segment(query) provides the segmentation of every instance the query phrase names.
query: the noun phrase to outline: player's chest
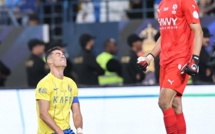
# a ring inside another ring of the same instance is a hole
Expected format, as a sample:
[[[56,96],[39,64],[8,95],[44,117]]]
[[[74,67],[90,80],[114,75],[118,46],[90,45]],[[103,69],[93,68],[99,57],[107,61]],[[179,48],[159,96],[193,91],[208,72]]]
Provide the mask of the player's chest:
[[[170,19],[172,18],[176,18],[180,19],[180,18],[182,15],[181,5],[179,4],[178,0],[165,0],[163,1],[162,1],[157,10],[158,15],[158,19],[164,19],[168,18],[170,21],[174,21]]]
[[[51,103],[64,105],[67,104],[71,104],[73,100],[74,92],[71,85],[61,85],[53,87],[52,94],[51,93],[51,98],[52,102]]]

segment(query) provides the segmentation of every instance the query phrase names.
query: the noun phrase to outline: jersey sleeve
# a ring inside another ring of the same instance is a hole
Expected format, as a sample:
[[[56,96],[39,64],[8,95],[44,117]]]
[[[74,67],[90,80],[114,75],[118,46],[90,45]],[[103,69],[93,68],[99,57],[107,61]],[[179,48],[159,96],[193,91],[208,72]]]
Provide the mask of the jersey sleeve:
[[[196,23],[200,23],[199,14],[199,10],[198,6],[195,1],[196,0],[181,0],[182,11],[184,14],[188,23],[189,24]]]
[[[39,82],[35,90],[36,99],[38,99],[50,101],[50,92],[51,90],[48,86],[46,82]]]

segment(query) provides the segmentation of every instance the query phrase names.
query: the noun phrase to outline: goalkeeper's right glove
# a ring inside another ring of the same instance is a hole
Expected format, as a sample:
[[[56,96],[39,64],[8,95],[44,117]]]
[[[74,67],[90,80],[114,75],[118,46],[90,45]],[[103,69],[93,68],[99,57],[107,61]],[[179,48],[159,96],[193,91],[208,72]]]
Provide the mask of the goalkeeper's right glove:
[[[139,69],[145,72],[146,71],[148,66],[149,66],[152,59],[154,59],[154,55],[153,55],[150,53],[145,56],[143,58],[142,56],[137,59],[137,65]]]

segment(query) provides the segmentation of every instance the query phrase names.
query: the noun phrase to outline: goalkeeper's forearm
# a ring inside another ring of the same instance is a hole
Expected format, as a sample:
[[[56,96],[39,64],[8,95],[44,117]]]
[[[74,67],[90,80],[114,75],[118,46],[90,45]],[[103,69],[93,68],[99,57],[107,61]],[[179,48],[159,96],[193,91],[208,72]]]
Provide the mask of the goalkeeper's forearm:
[[[154,60],[154,56],[155,57],[160,53],[161,49],[161,36],[160,36],[156,43],[156,44],[152,50],[151,50],[150,54],[145,55],[143,55],[148,57],[146,58],[148,58],[150,62]]]
[[[158,54],[159,56],[159,54],[161,50],[161,36],[160,36],[156,43],[155,47],[151,50],[151,54],[155,55],[154,56],[155,58]]]
[[[190,26],[194,33],[194,40],[193,44],[194,44],[193,54],[199,56],[202,45],[203,34],[202,29],[200,24],[190,24]]]

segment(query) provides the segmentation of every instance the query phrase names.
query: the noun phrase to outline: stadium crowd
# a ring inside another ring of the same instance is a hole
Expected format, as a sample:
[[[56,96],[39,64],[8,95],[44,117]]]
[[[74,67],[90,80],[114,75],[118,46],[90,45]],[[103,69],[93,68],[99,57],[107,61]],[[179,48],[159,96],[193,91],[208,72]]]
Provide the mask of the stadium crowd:
[[[26,62],[26,68],[29,87],[35,87],[39,80],[45,76],[49,71],[49,69],[44,58],[44,53],[49,49],[56,46],[60,47],[64,51],[67,58],[67,67],[65,70],[65,76],[72,78],[78,85],[85,86],[93,85],[94,86],[111,86],[134,85],[153,85],[159,83],[159,57],[155,60],[153,73],[149,72],[145,74],[138,69],[136,65],[136,60],[140,53],[143,54],[144,39],[138,35],[134,34],[130,34],[127,38],[127,43],[129,47],[129,51],[120,57],[116,57],[117,49],[117,41],[113,38],[104,39],[104,51],[95,58],[92,52],[96,38],[92,35],[85,33],[79,37],[79,43],[82,49],[79,55],[71,61],[66,52],[66,44],[64,44],[62,40],[52,40],[48,43],[44,43],[42,40],[36,39],[31,39],[28,43],[29,50],[32,54]],[[115,21],[119,21],[129,19],[156,18],[154,12],[161,0],[155,0],[153,1],[149,0],[145,6],[142,0],[134,0],[112,1],[107,2],[96,0],[86,0],[80,1],[76,0],[72,1],[54,0],[16,0],[12,1],[8,0],[0,0],[1,10],[1,14],[7,14],[14,13],[10,17],[14,18],[18,24],[34,26],[41,23],[41,18],[39,9],[41,9],[40,5],[46,3],[43,7],[44,12],[51,12],[51,4],[59,2],[63,2],[67,4],[70,2],[74,2],[71,8],[74,13],[72,20],[77,23],[81,23]],[[211,36],[212,36],[207,28],[203,28],[204,37],[202,44],[203,44],[200,56],[200,69],[198,75],[190,78],[189,84],[215,84],[215,56],[207,52],[205,48],[209,45]],[[212,0],[196,0],[199,6],[201,17],[206,16],[211,16],[215,15],[215,2]],[[0,81],[5,82],[7,77],[10,73],[9,69],[5,70],[6,66],[0,61]],[[62,8],[62,4],[56,6],[56,13],[61,12]],[[145,7],[153,9],[146,12],[146,16],[143,15],[142,11]],[[159,36],[159,32],[158,31],[153,40],[156,41]],[[7,18],[8,24],[12,24],[13,19]],[[50,20],[45,19],[42,22],[49,24]],[[213,48],[213,53],[215,53],[215,44]],[[0,86],[4,86],[3,82]],[[107,9],[109,13],[106,14]],[[0,23],[3,21],[1,18]]]
[[[95,38],[91,35],[86,33],[81,35],[79,40],[82,49],[79,55],[75,57],[73,61],[70,61],[66,52],[65,55],[67,58],[68,69],[65,70],[65,76],[70,77],[79,84],[77,85],[86,86],[111,86],[134,85],[153,85],[159,83],[159,56],[154,62],[155,73],[147,73],[145,74],[138,69],[136,65],[136,60],[139,54],[140,53],[144,53],[142,47],[142,43],[144,42],[144,38],[142,38],[135,34],[132,34],[127,37],[127,44],[131,47],[125,54],[118,58],[114,55],[117,53],[117,43],[112,37],[104,41],[104,51],[95,58],[92,52]],[[47,74],[48,70],[47,66],[45,63],[43,55],[50,48],[58,46],[65,52],[66,45],[59,41],[55,41],[45,45],[45,43],[37,39],[33,39],[28,42],[29,49],[32,54],[27,62],[26,67],[28,74],[28,85],[31,87],[35,87],[38,81]],[[200,61],[199,65],[200,67],[199,74],[190,78],[189,84],[211,84],[215,83],[215,61],[205,49],[209,44],[211,35],[207,28],[203,28],[204,35],[202,44],[203,44],[200,56]],[[146,84],[148,77],[152,77],[154,81],[151,81]],[[155,41],[158,36],[159,32],[155,35]]]
[[[41,23],[45,23],[49,24],[51,20],[49,16],[44,16],[53,13],[57,17],[65,10],[70,12],[70,17],[72,17],[73,22],[80,23],[85,23],[118,21],[130,19],[153,18],[157,18],[156,11],[157,7],[161,0],[144,0],[146,1],[138,0],[110,0],[112,1],[106,0],[48,0],[0,0],[0,10],[1,16],[0,24],[18,24],[27,25],[29,20],[29,19],[33,18],[40,21]],[[200,17],[207,16],[215,16],[215,4],[214,0],[194,0],[198,3],[200,11]]]

